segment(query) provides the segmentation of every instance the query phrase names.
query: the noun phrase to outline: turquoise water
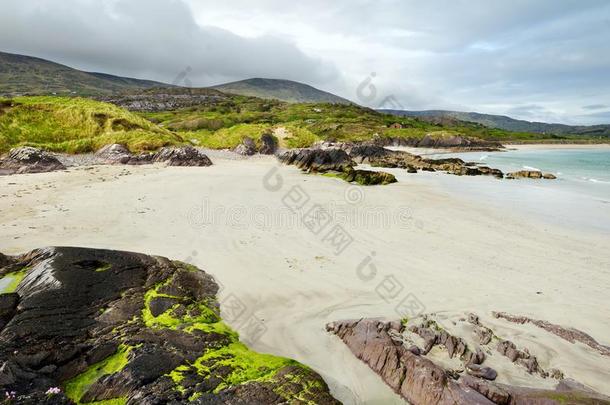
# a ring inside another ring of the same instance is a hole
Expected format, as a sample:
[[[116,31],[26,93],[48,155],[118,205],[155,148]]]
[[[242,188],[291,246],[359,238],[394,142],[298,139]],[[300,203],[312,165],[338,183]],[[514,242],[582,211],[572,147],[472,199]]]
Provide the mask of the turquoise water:
[[[589,195],[594,198],[610,201],[610,147],[592,149],[541,149],[511,150],[504,152],[473,152],[449,155],[503,170],[505,173],[520,170],[539,170],[555,174],[558,178],[558,183],[566,189],[570,188]],[[447,153],[442,155],[430,155],[430,157],[448,157]]]
[[[436,180],[457,197],[473,199],[517,215],[526,215],[535,220],[588,232],[595,231],[610,235],[610,146],[596,149],[533,149],[511,150],[504,152],[474,152],[455,154],[427,154],[426,157],[456,157],[500,169],[506,173],[521,170],[539,170],[556,174],[558,180],[536,180],[532,179],[512,180],[498,180],[483,176],[472,178],[449,176],[437,176]]]

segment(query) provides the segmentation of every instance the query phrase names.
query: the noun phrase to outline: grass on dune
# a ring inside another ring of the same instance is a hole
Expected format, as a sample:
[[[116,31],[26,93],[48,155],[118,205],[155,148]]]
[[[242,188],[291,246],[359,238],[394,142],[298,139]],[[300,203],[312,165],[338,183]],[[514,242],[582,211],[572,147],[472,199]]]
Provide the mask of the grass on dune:
[[[184,143],[183,139],[178,135],[160,127],[140,116],[113,105],[83,98],[49,97],[21,97],[11,100],[1,100],[3,107],[0,111],[0,152],[5,152],[14,147],[23,145],[34,146],[57,152],[78,153],[90,152],[110,143],[123,143],[132,151],[153,150],[165,145]]]

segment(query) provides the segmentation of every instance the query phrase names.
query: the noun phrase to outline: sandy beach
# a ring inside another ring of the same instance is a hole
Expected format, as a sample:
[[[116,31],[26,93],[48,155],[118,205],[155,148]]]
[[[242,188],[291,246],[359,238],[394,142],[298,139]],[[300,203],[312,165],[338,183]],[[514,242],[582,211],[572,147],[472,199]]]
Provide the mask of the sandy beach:
[[[607,346],[610,333],[610,254],[607,234],[556,226],[512,210],[504,210],[449,193],[438,184],[396,169],[397,185],[365,188],[350,185],[338,179],[304,174],[293,167],[279,166],[273,157],[244,160],[217,159],[207,168],[97,166],[44,174],[0,177],[0,252],[17,255],[42,246],[81,246],[135,251],[190,262],[215,276],[220,285],[223,316],[255,350],[294,358],[317,370],[329,384],[335,397],[347,404],[381,404],[404,403],[336,338],[324,332],[325,323],[337,320],[366,317],[398,319],[401,300],[415,298],[426,311],[449,315],[476,312],[516,342],[527,342],[539,349],[543,367],[558,366],[570,377],[610,396],[610,357],[595,356],[581,344],[570,344],[532,326],[509,327],[491,319],[491,311],[505,311],[583,330]],[[307,213],[320,208],[331,214],[324,229],[306,227]],[[342,245],[328,234],[336,225],[345,231]],[[388,281],[399,286],[389,298],[387,290]],[[453,177],[452,182],[470,181],[474,179]],[[525,382],[516,374],[511,382]]]

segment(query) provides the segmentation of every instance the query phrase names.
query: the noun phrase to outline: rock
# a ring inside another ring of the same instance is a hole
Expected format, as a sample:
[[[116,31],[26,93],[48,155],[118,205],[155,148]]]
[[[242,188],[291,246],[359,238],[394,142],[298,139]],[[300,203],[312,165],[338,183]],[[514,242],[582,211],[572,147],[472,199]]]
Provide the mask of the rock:
[[[19,300],[19,295],[16,293],[7,293],[3,294],[0,294],[0,330],[11,320],[16,313]]]
[[[369,163],[373,158],[373,160],[391,155],[393,152],[380,146],[372,144],[360,144],[347,149],[350,156],[355,162],[360,163]]]
[[[417,356],[421,355],[422,353],[421,349],[418,346],[412,345],[407,350]]]
[[[278,148],[278,143],[277,139],[272,134],[266,133],[261,136],[260,142],[261,140],[261,146],[259,150],[259,154],[271,155],[275,154]]]
[[[301,149],[294,149],[286,151],[278,157],[281,162],[290,165],[294,165],[304,171],[316,173],[324,173],[330,171],[342,172],[347,171],[353,168],[355,164],[346,152],[340,149],[324,149],[305,148]]]
[[[404,399],[414,405],[434,404],[439,405],[497,404],[504,405],[530,404],[559,405],[565,398],[577,403],[610,404],[609,398],[570,382],[561,382],[555,390],[530,388],[501,384],[493,381],[497,376],[497,372],[491,368],[473,364],[468,365],[466,374],[462,374],[460,370],[446,370],[411,348],[407,348],[392,338],[387,322],[376,319],[360,319],[335,322],[326,326],[327,330],[339,337],[348,347],[356,357],[365,363],[382,378],[385,383]],[[431,336],[431,322],[426,322],[419,326],[413,325],[408,328],[411,332],[426,336]],[[450,341],[451,335],[443,331],[435,335],[440,343]]]
[[[384,172],[372,171],[356,169],[350,169],[338,175],[348,182],[353,182],[357,183],[361,185],[386,185],[398,182],[394,175]]]
[[[493,403],[499,405],[507,405],[511,403],[511,394],[503,388],[482,379],[476,378],[469,375],[465,375],[460,378],[459,383],[463,386],[475,390],[484,396]]]
[[[524,178],[535,179],[557,179],[554,175],[549,173],[543,174],[542,172],[538,171],[523,170],[520,171],[509,173],[506,176],[507,179],[520,179]]]
[[[245,137],[242,141],[242,143],[235,148],[233,152],[240,154],[240,155],[249,156],[253,155],[257,153],[257,150],[256,145],[253,139],[249,137]]]
[[[464,359],[466,365],[474,364],[479,365],[483,363],[485,361],[486,357],[485,353],[479,348],[475,348],[477,349],[473,352],[469,351],[465,354]]]
[[[66,168],[59,160],[52,155],[40,149],[29,147],[12,148],[7,157],[0,161],[0,174],[8,174],[39,173],[50,172],[60,170],[65,170]]]
[[[211,166],[212,164],[211,160],[204,153],[193,147],[189,146],[185,146],[183,147],[167,147],[163,148],[153,156],[152,161],[155,162],[161,162],[165,163],[169,166],[196,166],[198,167]]]
[[[473,331],[478,340],[482,345],[486,345],[490,343],[493,337],[493,331],[490,329],[484,326],[480,325],[473,327]]]
[[[193,396],[207,399],[203,403],[256,403],[260,399],[274,404],[302,402],[338,405],[320,375],[292,360],[252,352],[238,340],[238,335],[221,320],[216,295],[218,287],[211,276],[192,266],[160,257],[117,251],[62,247],[38,249],[15,258],[14,263],[0,272],[26,270],[26,275],[18,286],[19,294],[0,294],[0,317],[8,313],[11,319],[0,330],[0,391],[17,391],[16,404],[77,403],[104,401],[135,404],[188,403]],[[49,387],[61,387],[62,393],[44,398]],[[103,368],[105,373],[90,372]]]
[[[350,349],[354,355],[364,362],[374,371],[398,394],[403,398],[413,404],[492,404],[483,395],[471,389],[465,389],[453,380],[448,378],[445,370],[426,358],[415,354],[408,350],[404,346],[395,344],[383,327],[379,328],[383,321],[371,319],[335,322],[332,328],[334,332]]]
[[[497,377],[497,372],[493,369],[489,367],[484,367],[477,364],[469,364],[467,367],[467,373],[475,377],[482,378],[488,380],[495,380]]]
[[[2,268],[9,265],[12,262],[10,258],[7,256],[1,253],[0,254],[0,268]]]
[[[119,144],[110,144],[105,146],[100,149],[95,153],[95,157],[101,160],[106,164],[127,164],[133,157],[132,153],[123,145]]]
[[[551,333],[571,343],[579,342],[584,344],[595,350],[605,356],[610,356],[610,347],[601,344],[588,334],[580,330],[551,323],[546,321],[534,319],[523,316],[518,316],[509,314],[502,312],[493,312],[493,317],[504,319],[510,322],[521,324],[530,323]]]

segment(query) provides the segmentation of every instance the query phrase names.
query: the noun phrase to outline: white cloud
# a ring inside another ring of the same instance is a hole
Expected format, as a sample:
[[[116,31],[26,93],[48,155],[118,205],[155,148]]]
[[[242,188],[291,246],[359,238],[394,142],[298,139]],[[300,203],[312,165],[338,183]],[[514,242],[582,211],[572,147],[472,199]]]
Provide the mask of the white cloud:
[[[0,17],[0,47],[5,50],[39,55],[83,68],[170,81],[187,66],[194,68],[189,78],[196,86],[260,76],[299,80],[357,101],[356,89],[373,71],[378,97],[366,103],[374,107],[391,94],[407,109],[458,109],[494,113],[514,113],[517,118],[596,123],[606,118],[583,113],[582,105],[610,104],[610,5],[606,0],[497,0],[433,0],[425,2],[413,0],[314,0],[296,3],[277,0],[147,0],[114,0],[103,2],[88,0],[27,0],[2,3]],[[541,106],[538,110],[519,109],[529,105]]]

